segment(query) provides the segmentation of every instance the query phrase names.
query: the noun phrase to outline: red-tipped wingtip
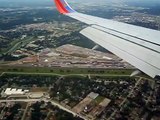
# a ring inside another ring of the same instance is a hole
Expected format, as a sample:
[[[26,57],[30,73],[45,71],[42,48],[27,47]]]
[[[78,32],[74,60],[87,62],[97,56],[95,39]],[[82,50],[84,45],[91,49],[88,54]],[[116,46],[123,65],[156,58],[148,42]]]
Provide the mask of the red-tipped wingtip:
[[[67,13],[69,12],[65,9],[60,0],[54,0],[55,3],[58,11],[63,14]]]
[[[71,12],[75,12],[68,4],[65,0],[54,0],[56,6],[58,11],[62,14],[71,13]]]

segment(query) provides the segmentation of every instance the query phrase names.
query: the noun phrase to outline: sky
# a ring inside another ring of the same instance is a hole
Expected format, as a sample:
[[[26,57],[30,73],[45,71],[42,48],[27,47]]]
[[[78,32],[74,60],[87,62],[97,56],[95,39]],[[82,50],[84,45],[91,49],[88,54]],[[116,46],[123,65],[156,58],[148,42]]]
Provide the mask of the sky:
[[[121,1],[122,3],[122,1],[127,2],[125,1],[132,2],[139,2],[143,3],[147,2],[154,3],[158,3],[156,2],[160,3],[160,0],[66,0],[69,2],[92,2],[96,3],[97,2],[103,1],[106,2],[104,1],[109,2],[113,2],[111,1],[117,2]],[[42,3],[46,2],[50,3],[54,1],[52,0],[0,0],[0,2],[12,2],[10,3],[22,2],[20,3],[25,2],[23,3],[29,2],[33,3],[40,2],[44,2]]]
[[[90,3],[94,4],[99,3],[107,4],[120,3],[135,3],[137,5],[155,5],[159,4],[160,6],[160,0],[67,0],[67,2],[72,3],[84,4],[85,2],[85,4],[89,3],[92,4]],[[52,6],[54,4],[53,1],[54,0],[0,0],[0,6],[3,5],[3,2],[6,6],[9,5],[7,6],[18,5],[16,6],[20,5],[18,6],[25,5],[48,5]]]
[[[160,2],[160,0],[67,0],[65,1],[72,2],[76,2],[74,1],[79,2],[84,2],[82,1],[89,2],[94,2],[105,1],[109,2],[107,1],[118,1],[116,2],[121,1],[128,1],[141,2]],[[0,2],[4,1],[15,2],[38,2],[36,1],[43,2],[51,2],[54,0],[0,0]]]

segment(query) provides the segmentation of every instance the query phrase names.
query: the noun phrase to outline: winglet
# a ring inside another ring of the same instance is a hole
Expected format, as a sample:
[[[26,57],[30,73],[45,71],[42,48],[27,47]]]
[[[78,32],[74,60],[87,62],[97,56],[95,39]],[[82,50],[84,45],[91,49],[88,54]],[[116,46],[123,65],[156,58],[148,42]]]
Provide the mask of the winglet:
[[[58,11],[62,14],[65,14],[75,12],[75,10],[73,10],[65,0],[54,0],[55,3]]]

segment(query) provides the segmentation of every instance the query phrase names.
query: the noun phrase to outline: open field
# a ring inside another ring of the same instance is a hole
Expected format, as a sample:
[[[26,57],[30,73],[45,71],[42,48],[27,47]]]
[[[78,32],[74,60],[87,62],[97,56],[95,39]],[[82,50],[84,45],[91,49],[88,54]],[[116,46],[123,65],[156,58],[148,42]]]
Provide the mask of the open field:
[[[46,87],[33,87],[29,90],[32,92],[47,92],[48,90],[48,88]]]
[[[135,70],[131,69],[100,69],[84,68],[57,68],[51,67],[53,68],[49,67],[29,67],[13,66],[2,66],[1,64],[0,69],[0,73],[15,73],[19,74],[17,73],[24,74],[22,73],[39,74],[53,74],[66,75],[81,74],[86,75],[84,74],[89,75],[87,74],[92,75],[97,75],[95,74],[104,75],[117,75],[115,76],[122,75],[129,75]]]

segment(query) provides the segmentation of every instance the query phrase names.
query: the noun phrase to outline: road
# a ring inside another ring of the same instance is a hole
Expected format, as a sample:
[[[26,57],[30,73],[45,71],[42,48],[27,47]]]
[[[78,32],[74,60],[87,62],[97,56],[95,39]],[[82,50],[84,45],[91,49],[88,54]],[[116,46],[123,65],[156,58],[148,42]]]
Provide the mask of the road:
[[[0,116],[0,120],[2,120],[3,119],[4,111],[6,107],[4,107],[1,111]]]
[[[133,93],[135,88],[139,85],[140,81],[144,78],[140,77],[138,81],[137,81],[135,85],[132,89],[128,94],[126,98],[123,100],[119,106],[120,107],[122,108],[123,104],[126,102],[128,97]],[[117,110],[115,110],[108,119],[109,120],[111,120],[114,115],[116,114]]]
[[[75,116],[77,116],[85,120],[88,120],[86,118],[80,115],[79,115],[76,113],[66,108],[58,103],[54,101],[43,99],[17,99],[13,100],[0,100],[0,104],[2,102],[29,102],[42,101],[42,100],[46,102],[51,102],[52,104],[52,105],[56,106],[65,111],[74,115]],[[27,110],[27,107],[26,108]],[[25,111],[26,111],[26,110],[25,109]]]
[[[4,72],[0,74],[0,77],[4,75],[6,73]]]
[[[46,120],[48,120],[50,115],[52,114],[52,111],[50,109],[45,119]]]
[[[12,100],[0,100],[0,103],[5,102],[28,102],[41,101],[43,99],[14,99]]]
[[[84,117],[80,115],[79,115],[76,113],[64,107],[58,103],[54,101],[50,101],[54,106],[58,106],[59,108],[72,114],[75,116],[77,116],[85,120],[86,120],[88,119]]]
[[[134,90],[139,84],[142,79],[143,78],[139,78],[139,79],[136,83],[134,87],[132,89],[124,100],[123,100],[119,106],[121,107],[127,100],[127,96],[128,97],[134,92]]]
[[[33,37],[28,37],[30,38],[24,39],[18,42],[8,50],[5,54],[14,52],[14,51],[18,49],[23,45],[25,45],[31,41],[32,41]]]
[[[27,75],[55,75],[64,77],[67,76],[77,76],[75,75],[79,76],[83,76],[84,77],[88,75],[88,74],[89,73],[83,74],[69,74],[65,75],[67,74],[63,74],[49,73],[37,73],[23,72],[3,72],[3,74],[17,74],[24,75],[22,74]],[[91,76],[106,76],[113,77],[111,76],[115,77],[117,76],[120,77],[130,77],[130,75],[126,75],[114,74],[116,75],[112,74],[89,74]]]
[[[28,109],[30,103],[27,103],[27,105],[24,112],[22,117],[21,120],[25,120],[25,119]]]
[[[15,50],[21,46],[21,42],[19,42],[17,43],[9,49],[6,53],[11,53],[15,51]]]

